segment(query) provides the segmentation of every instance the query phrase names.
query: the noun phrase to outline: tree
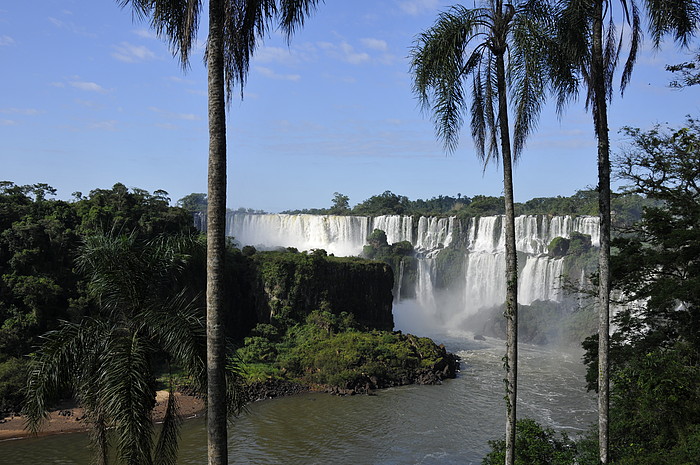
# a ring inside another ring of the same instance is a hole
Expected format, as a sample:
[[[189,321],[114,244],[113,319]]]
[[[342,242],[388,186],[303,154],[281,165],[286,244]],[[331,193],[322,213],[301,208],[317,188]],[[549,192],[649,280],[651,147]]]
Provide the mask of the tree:
[[[349,196],[345,195],[335,191],[332,202],[333,204],[329,211],[329,214],[334,215],[341,215],[346,214],[350,211],[349,204]]]
[[[459,133],[465,113],[471,113],[471,131],[479,156],[485,164],[490,160],[501,161],[503,165],[505,208],[506,287],[507,351],[504,362],[507,373],[506,465],[514,464],[517,380],[517,255],[515,243],[515,223],[512,172],[512,164],[522,151],[528,136],[532,131],[544,100],[546,87],[542,49],[546,49],[552,31],[548,29],[550,15],[544,2],[534,0],[509,3],[498,0],[488,0],[484,7],[471,9],[461,6],[454,6],[439,16],[435,24],[419,36],[411,52],[411,69],[414,75],[413,89],[424,109],[432,114],[437,135],[449,153],[456,150]],[[511,143],[508,110],[509,91],[515,118]],[[468,103],[464,87],[471,78],[471,107]]]
[[[179,423],[173,385],[170,385],[166,413],[157,443],[153,442],[154,423],[151,416],[156,394],[154,361],[164,356],[166,361],[182,368],[189,374],[195,391],[203,392],[206,386],[204,321],[192,293],[186,286],[187,272],[199,246],[195,238],[160,237],[149,241],[137,239],[136,233],[124,236],[98,235],[87,238],[77,261],[77,269],[87,277],[88,292],[97,309],[96,313],[77,322],[65,322],[57,329],[46,334],[40,350],[31,360],[26,392],[25,411],[30,431],[38,431],[54,396],[72,391],[85,409],[86,420],[92,427],[97,463],[107,464],[109,439],[114,436],[118,458],[125,464],[175,464]]]
[[[225,344],[223,314],[226,205],[226,99],[231,97],[234,86],[240,85],[241,93],[246,82],[250,60],[261,38],[265,36],[273,22],[277,22],[289,40],[291,36],[315,7],[319,0],[210,0],[208,15],[209,30],[205,55],[208,71],[209,155],[208,163],[207,222],[207,346],[208,386],[207,405],[208,455],[210,464],[227,463],[227,428],[224,404],[225,396]],[[149,18],[158,35],[167,39],[185,68],[188,64],[191,48],[195,42],[202,6],[201,1],[156,0],[116,0],[122,7],[131,4],[137,15]]]
[[[558,65],[551,68],[555,73],[553,81],[559,93],[560,110],[568,99],[577,95],[579,86],[578,81],[572,78],[571,72],[579,76],[585,87],[587,107],[591,108],[597,142],[598,184],[600,227],[600,243],[598,293],[599,321],[599,358],[598,395],[600,462],[608,463],[609,372],[608,363],[610,304],[610,241],[611,219],[610,153],[607,105],[613,94],[613,79],[623,45],[623,37],[629,37],[628,55],[621,75],[620,88],[623,93],[630,80],[642,38],[640,11],[637,0],[620,0],[621,19],[615,16],[614,0],[560,0],[561,10],[558,42],[564,46],[548,49],[556,55],[552,61]],[[676,41],[685,46],[697,26],[700,15],[700,6],[696,0],[644,2],[649,20],[649,30],[655,47],[659,46],[663,36],[672,32]],[[619,34],[615,22],[622,19],[623,30]],[[627,34],[624,30],[625,26],[631,28]]]
[[[357,215],[373,216],[386,215],[398,215],[405,214],[408,207],[408,197],[395,194],[388,190],[379,195],[373,196],[363,202],[356,205],[353,209],[353,213]]]
[[[202,193],[192,193],[178,200],[177,206],[185,209],[191,212],[201,212],[206,211],[207,205],[207,198],[206,194]]]
[[[613,240],[612,245],[618,251],[611,257],[612,286],[625,299],[613,319],[615,330],[611,336],[610,358],[611,392],[610,433],[610,456],[617,464],[695,463],[698,456],[697,442],[700,431],[700,262],[700,124],[690,117],[683,129],[668,129],[657,126],[647,132],[626,127],[625,131],[632,143],[615,159],[615,173],[629,184],[627,190],[657,201],[645,207],[642,219]],[[597,344],[589,342],[586,357],[589,366],[588,379],[595,384],[597,368]]]

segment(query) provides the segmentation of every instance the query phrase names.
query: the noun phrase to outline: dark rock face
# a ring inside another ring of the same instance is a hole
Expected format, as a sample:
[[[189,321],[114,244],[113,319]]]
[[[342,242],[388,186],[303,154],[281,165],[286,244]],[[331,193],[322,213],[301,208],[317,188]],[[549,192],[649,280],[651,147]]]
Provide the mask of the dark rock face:
[[[269,379],[263,382],[257,382],[249,384],[246,389],[248,401],[252,402],[297,394],[304,392],[308,392],[309,388],[300,383],[278,379]]]
[[[301,322],[313,310],[324,309],[336,314],[344,312],[353,314],[357,322],[364,327],[385,330],[393,330],[392,301],[393,273],[389,265],[384,263],[352,258],[327,257],[323,254],[258,253],[253,256],[256,283],[255,288],[256,311],[258,322],[270,322],[271,317],[283,315]]]

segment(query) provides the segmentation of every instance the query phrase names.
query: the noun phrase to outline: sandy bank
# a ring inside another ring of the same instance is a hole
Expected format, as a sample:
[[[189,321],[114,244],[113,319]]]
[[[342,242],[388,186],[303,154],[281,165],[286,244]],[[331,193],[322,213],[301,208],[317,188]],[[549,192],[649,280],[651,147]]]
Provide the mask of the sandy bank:
[[[81,420],[84,413],[83,409],[66,403],[50,413],[49,419],[43,423],[38,436],[88,431],[88,426]],[[9,416],[0,420],[0,440],[7,440],[27,437],[31,434],[24,429],[25,418],[21,416]],[[176,393],[181,415],[185,418],[189,418],[203,414],[205,406],[202,399],[180,393]],[[161,421],[164,415],[167,395],[166,391],[159,391],[156,398],[157,404],[153,412],[154,421]]]

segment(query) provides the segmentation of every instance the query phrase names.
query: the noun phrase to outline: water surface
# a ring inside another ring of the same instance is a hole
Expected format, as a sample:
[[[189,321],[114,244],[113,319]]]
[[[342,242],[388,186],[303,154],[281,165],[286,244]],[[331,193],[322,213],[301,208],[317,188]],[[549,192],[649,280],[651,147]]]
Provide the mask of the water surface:
[[[489,449],[487,441],[503,436],[505,418],[502,358],[504,352],[503,341],[492,339],[476,342],[470,334],[450,335],[432,336],[462,357],[462,370],[457,379],[449,380],[438,386],[408,386],[376,391],[375,395],[342,397],[313,393],[255,403],[229,426],[229,464],[271,464],[300,465],[323,464],[375,464],[379,465],[408,464],[479,464]],[[581,433],[595,420],[595,398],[584,390],[584,368],[580,362],[580,354],[562,350],[520,345],[520,362],[518,416],[534,418],[544,425],[574,435]],[[85,433],[0,442],[0,464],[87,464],[90,457]],[[183,430],[179,464],[201,464],[206,462],[206,438],[204,419],[186,421]]]

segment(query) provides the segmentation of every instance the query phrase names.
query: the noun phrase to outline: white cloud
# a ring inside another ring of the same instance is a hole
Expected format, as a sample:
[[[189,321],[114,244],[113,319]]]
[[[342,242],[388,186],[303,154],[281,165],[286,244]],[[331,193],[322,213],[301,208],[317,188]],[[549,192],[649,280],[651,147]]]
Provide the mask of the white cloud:
[[[143,45],[134,45],[127,42],[122,42],[118,45],[114,46],[115,52],[112,53],[112,57],[120,61],[129,63],[133,63],[152,60],[156,58],[155,53]]]
[[[180,113],[172,112],[156,107],[152,106],[147,108],[153,112],[160,114],[167,118],[172,119],[191,121],[196,121],[201,119],[199,115],[188,113]]]
[[[257,66],[255,68],[257,72],[258,72],[264,76],[272,79],[294,81],[299,81],[301,78],[301,76],[297,74],[279,74],[275,72],[269,68]]]
[[[62,28],[60,27],[65,27],[65,23],[62,21],[56,18],[52,17],[48,17],[48,20],[57,27]]]
[[[151,30],[145,28],[141,28],[133,31],[132,32],[136,35],[142,38],[152,39],[156,39],[157,35]]]
[[[429,11],[437,9],[439,5],[439,0],[398,0],[399,7],[402,11],[410,15],[415,16],[427,11]]]
[[[112,131],[116,131],[118,122],[115,120],[108,120],[102,121],[92,123],[88,126],[90,129],[94,129]]]
[[[0,46],[6,46],[13,45],[15,42],[13,38],[9,36],[5,35],[1,35],[0,38]]]
[[[355,65],[370,61],[370,55],[364,52],[357,52],[352,45],[345,41],[343,41],[337,45],[329,42],[318,42],[317,45],[320,49],[325,50],[328,55],[332,57],[351,64]]]
[[[364,38],[359,41],[367,48],[372,49],[380,51],[388,51],[388,46],[386,41],[378,39],[372,38]]]
[[[255,53],[255,61],[261,63],[274,63],[286,65],[297,65],[304,61],[308,61],[308,57],[301,53],[297,49],[278,47],[262,47]]]
[[[9,114],[17,114],[29,116],[33,116],[42,113],[42,112],[36,109],[28,108],[18,108],[11,107],[7,108],[0,108],[0,113]]]
[[[80,105],[84,106],[88,108],[95,109],[95,110],[104,108],[105,107],[101,104],[97,102],[89,100],[77,99],[74,102]]]
[[[340,50],[343,52],[343,60],[351,64],[360,64],[370,60],[369,54],[362,52],[356,52],[353,47],[349,44],[344,41],[340,44]]]
[[[66,22],[54,17],[47,17],[48,21],[58,28],[67,30],[73,33],[84,36],[93,38],[97,37],[96,34],[87,31],[85,28],[76,26],[74,22]]]
[[[187,84],[189,85],[194,84],[194,81],[177,76],[169,76],[165,78],[166,80],[180,84]]]
[[[72,81],[68,83],[73,87],[85,91],[103,93],[107,93],[108,91],[98,84],[93,82],[77,81]],[[58,86],[61,87],[63,86]]]
[[[5,119],[0,119],[0,126],[10,126],[18,124],[15,122],[17,121]]]

